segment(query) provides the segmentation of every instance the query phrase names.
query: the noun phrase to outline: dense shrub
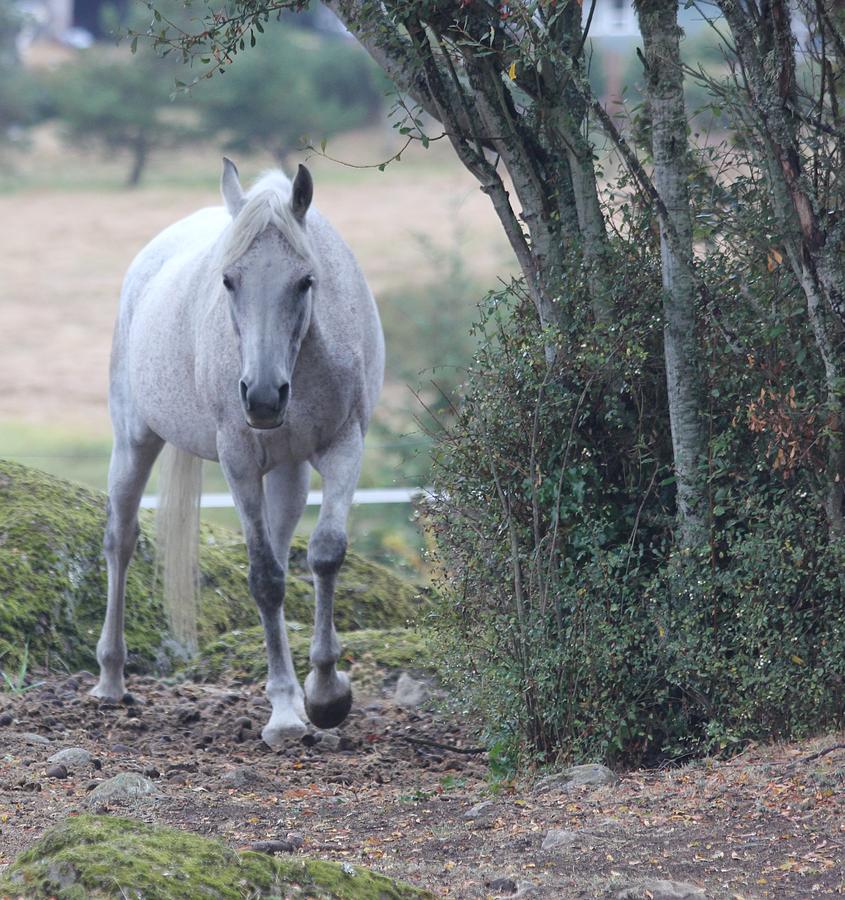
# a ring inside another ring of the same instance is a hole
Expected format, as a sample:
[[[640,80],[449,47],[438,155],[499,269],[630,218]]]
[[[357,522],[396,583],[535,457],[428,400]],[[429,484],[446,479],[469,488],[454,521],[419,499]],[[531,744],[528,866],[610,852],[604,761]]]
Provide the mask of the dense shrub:
[[[488,299],[481,347],[467,379],[465,400],[456,420],[440,437],[433,474],[440,492],[429,513],[438,548],[442,600],[436,618],[443,658],[464,698],[484,716],[492,744],[533,761],[602,759],[619,763],[653,763],[737,747],[751,739],[798,736],[841,723],[845,709],[845,545],[829,536],[819,474],[826,439],[823,429],[800,431],[817,413],[820,372],[807,353],[813,339],[789,280],[756,258],[753,244],[733,256],[719,256],[709,277],[729,290],[739,266],[757,293],[718,324],[723,330],[743,317],[746,331],[773,301],[782,312],[776,323],[759,321],[754,356],[730,350],[715,328],[703,335],[713,407],[710,418],[710,544],[682,556],[673,547],[674,491],[660,347],[659,282],[647,231],[615,259],[621,287],[614,326],[601,333],[576,313],[561,331],[540,332],[531,307],[516,289]],[[586,308],[576,272],[563,290],[575,310]],[[772,417],[778,402],[796,428]],[[545,364],[550,343],[557,349],[555,364]]]

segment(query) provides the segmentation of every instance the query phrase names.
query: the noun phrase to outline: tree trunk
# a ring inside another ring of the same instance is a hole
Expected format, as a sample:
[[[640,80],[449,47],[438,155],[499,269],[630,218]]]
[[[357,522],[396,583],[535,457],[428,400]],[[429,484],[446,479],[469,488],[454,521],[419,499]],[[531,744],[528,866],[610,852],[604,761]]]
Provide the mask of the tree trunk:
[[[132,152],[132,165],[130,173],[127,180],[127,186],[135,188],[139,185],[148,157],[149,147],[146,136],[142,128],[138,133],[131,148]]]
[[[680,546],[692,549],[707,541],[707,506],[705,473],[706,441],[703,413],[703,390],[699,348],[696,337],[696,289],[693,274],[692,228],[688,187],[689,166],[686,117],[677,18],[677,3],[673,0],[642,0],[638,9],[644,45],[646,72],[646,92],[651,117],[655,188],[661,199],[667,221],[661,217],[660,238],[664,302],[664,348],[670,420],[676,478]]]

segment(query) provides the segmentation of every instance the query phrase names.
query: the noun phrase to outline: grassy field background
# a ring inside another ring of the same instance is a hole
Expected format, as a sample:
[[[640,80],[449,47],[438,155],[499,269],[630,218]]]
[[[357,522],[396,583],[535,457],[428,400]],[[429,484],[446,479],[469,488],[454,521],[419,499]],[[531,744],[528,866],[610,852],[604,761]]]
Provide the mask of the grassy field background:
[[[35,132],[29,151],[8,163],[0,183],[0,219],[5,223],[0,262],[5,281],[0,332],[0,455],[104,489],[111,440],[107,406],[108,357],[121,280],[132,257],[163,227],[200,207],[218,204],[219,148],[207,145],[154,156],[142,188],[124,189],[125,162],[66,149],[49,126]],[[442,141],[425,150],[415,146],[382,173],[375,168],[354,168],[302,153],[316,180],[315,201],[353,248],[377,297],[387,339],[387,373],[383,398],[370,432],[361,486],[413,485],[426,477],[428,441],[416,422],[422,410],[413,392],[431,390],[432,379],[454,386],[472,351],[468,328],[486,291],[514,269],[510,252],[489,202]],[[420,539],[408,528],[411,507],[359,507],[352,512],[352,543],[385,559],[418,568]],[[333,156],[358,166],[378,163],[396,150],[396,135],[385,126],[340,137],[327,148]],[[269,158],[249,157],[237,159],[245,184],[271,165]],[[206,491],[226,489],[217,466],[208,465],[205,474]],[[234,513],[209,512],[208,516],[236,526]],[[310,509],[301,526],[306,533],[313,526],[314,512]]]

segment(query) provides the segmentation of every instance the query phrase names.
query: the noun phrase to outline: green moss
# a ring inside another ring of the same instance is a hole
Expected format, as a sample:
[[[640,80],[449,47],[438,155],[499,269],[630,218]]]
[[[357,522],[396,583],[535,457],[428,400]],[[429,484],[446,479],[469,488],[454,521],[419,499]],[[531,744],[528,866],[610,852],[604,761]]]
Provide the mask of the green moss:
[[[105,517],[105,494],[79,487],[36,470],[0,460],[0,667],[9,670],[17,666],[25,642],[29,642],[31,658],[39,664],[57,656],[69,668],[95,668],[95,646],[105,610],[106,578],[101,546]],[[204,528],[201,537],[201,597],[199,630],[201,646],[229,631],[258,624],[258,615],[248,591],[246,552],[236,535],[219,528]],[[342,570],[337,593],[336,620],[340,629],[402,626],[417,616],[424,600],[419,591],[391,574],[351,553]],[[126,636],[130,671],[154,671],[167,661],[161,648],[166,635],[165,616],[155,584],[151,517],[143,514],[141,535],[127,578]],[[291,618],[311,619],[313,603],[303,541],[297,541],[293,549],[286,607]]]
[[[430,671],[432,666],[424,633],[410,628],[366,629],[339,634],[342,650],[339,667],[346,670],[353,666],[391,671],[395,670]],[[266,677],[263,630],[259,626],[231,632],[204,646],[197,657],[188,667],[188,673],[196,679],[214,681],[227,677],[235,677],[247,681],[259,681]],[[311,635],[310,630],[297,623],[288,623],[288,634],[295,664],[301,678],[308,672],[308,657]]]
[[[434,895],[362,868],[294,857],[278,858],[251,852],[238,853],[222,843],[172,829],[115,817],[81,816],[69,819],[47,833],[34,847],[22,854],[0,878],[0,897],[55,898],[62,900],[136,896],[151,900],[166,898],[192,900],[196,898],[313,898],[319,900],[422,900]]]

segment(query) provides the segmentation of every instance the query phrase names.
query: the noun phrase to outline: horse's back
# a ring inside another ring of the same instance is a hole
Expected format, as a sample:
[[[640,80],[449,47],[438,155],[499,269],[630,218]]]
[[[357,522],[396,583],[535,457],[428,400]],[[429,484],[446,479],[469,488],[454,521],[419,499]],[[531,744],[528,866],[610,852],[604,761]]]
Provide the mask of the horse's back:
[[[232,219],[223,207],[209,207],[200,210],[174,223],[163,230],[142,249],[132,262],[125,277],[121,300],[121,315],[130,314],[134,303],[166,265],[172,266],[182,261],[188,261],[213,243]]]

